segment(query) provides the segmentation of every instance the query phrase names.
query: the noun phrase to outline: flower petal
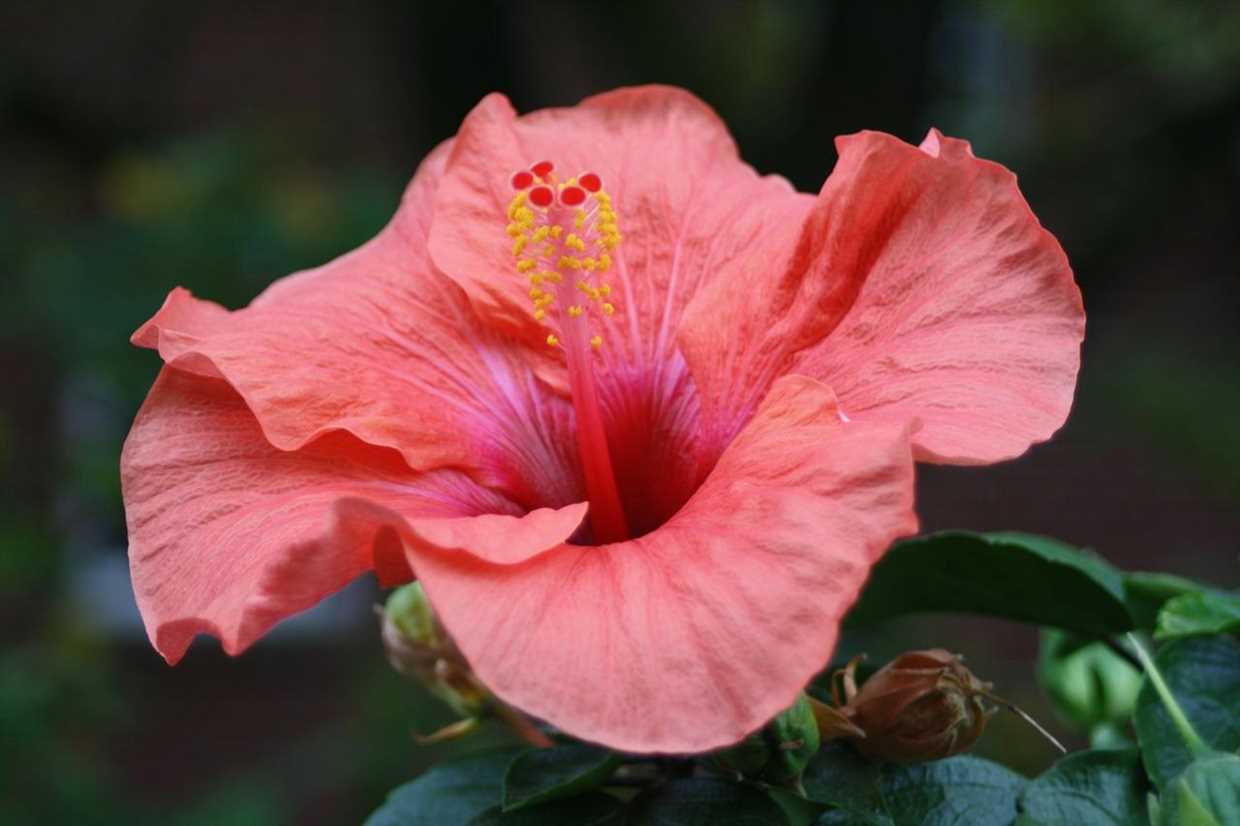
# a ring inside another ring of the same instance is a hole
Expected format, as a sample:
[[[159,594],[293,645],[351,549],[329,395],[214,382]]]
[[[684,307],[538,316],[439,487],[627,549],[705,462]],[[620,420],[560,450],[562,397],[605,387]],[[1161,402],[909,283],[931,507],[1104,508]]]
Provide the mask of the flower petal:
[[[425,245],[433,192],[449,150],[445,144],[430,155],[412,182],[396,217],[373,241],[327,265],[277,281],[248,307],[234,313],[175,289],[159,313],[134,334],[134,343],[158,349],[165,361],[178,369],[226,379],[247,402],[272,445],[292,451],[327,433],[344,429],[369,444],[398,449],[412,468],[462,467],[485,483],[503,487],[521,500],[566,504],[581,499],[572,457],[575,445],[568,430],[569,405],[546,390],[512,346],[479,324],[460,290],[430,266]]]
[[[470,556],[445,554],[414,542],[409,548],[411,563],[450,633],[483,681],[502,698],[576,736],[632,752],[685,752],[705,750],[736,741],[784,708],[831,656],[841,617],[854,601],[871,565],[894,538],[914,531],[912,461],[906,426],[842,423],[830,391],[810,378],[789,375],[778,382],[745,432],[731,445],[700,490],[670,522],[643,538],[599,547],[559,546],[516,565],[491,565]]]
[[[744,381],[758,387],[773,362],[830,383],[849,417],[923,423],[914,438],[918,459],[965,464],[984,463],[1020,455],[1031,443],[1048,438],[1065,420],[1073,396],[1084,324],[1081,299],[1062,249],[1031,213],[1011,173],[997,164],[976,159],[966,143],[932,132],[920,149],[878,132],[839,138],[840,159],[805,227],[799,272],[773,273],[771,292],[776,297],[792,294],[817,312],[774,322],[731,359],[718,356],[720,328],[735,336],[731,319],[746,312],[754,328],[786,317],[777,301],[758,309],[739,296],[721,293],[694,306],[681,340],[699,386]]]
[[[624,241],[618,249],[611,278],[617,315],[606,324],[603,353],[608,360],[653,364],[664,360],[675,344],[675,334],[686,305],[704,280],[728,277],[732,261],[776,221],[771,211],[803,215],[811,200],[796,194],[783,178],[759,176],[741,160],[726,127],[706,104],[684,90],[659,85],[621,89],[588,98],[575,107],[539,110],[519,118],[506,98],[496,93],[485,98],[464,120],[436,198],[429,250],[437,266],[465,290],[481,313],[497,326],[539,344],[547,333],[533,321],[525,280],[515,272],[510,239],[504,232],[507,207],[514,193],[508,181],[511,173],[535,160],[552,159],[566,176],[589,170],[598,173],[616,205]],[[748,213],[743,227],[732,226],[743,213]]]
[[[520,518],[521,508],[450,469],[416,475],[394,451],[368,445],[343,432],[328,434],[297,451],[281,451],[268,444],[244,400],[224,381],[165,367],[139,413],[123,450],[121,472],[129,533],[131,573],[138,604],[155,648],[175,664],[198,632],[215,634],[230,654],[241,652],[281,619],[305,609],[373,567],[387,584],[411,578],[399,536],[410,535],[459,553],[463,547],[493,562],[508,562],[558,544],[582,522],[584,503]],[[463,517],[482,513],[477,524]]]

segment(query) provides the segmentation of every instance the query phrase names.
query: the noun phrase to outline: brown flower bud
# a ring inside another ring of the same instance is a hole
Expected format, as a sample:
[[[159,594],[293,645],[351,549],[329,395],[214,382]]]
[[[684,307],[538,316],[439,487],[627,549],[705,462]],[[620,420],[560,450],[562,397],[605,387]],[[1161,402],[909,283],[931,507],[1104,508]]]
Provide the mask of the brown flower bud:
[[[904,653],[879,670],[857,692],[853,675],[857,661],[850,664],[844,675],[847,704],[840,710],[865,736],[853,739],[856,748],[871,759],[900,762],[937,760],[965,751],[978,739],[995,710],[986,708],[984,701],[992,686],[976,678],[955,655],[940,649]]]

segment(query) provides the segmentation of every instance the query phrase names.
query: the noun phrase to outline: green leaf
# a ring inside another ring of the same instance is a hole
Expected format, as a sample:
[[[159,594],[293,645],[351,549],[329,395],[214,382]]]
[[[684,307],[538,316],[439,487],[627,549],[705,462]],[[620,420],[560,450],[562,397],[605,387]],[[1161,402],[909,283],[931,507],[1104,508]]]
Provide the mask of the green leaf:
[[[808,800],[789,790],[780,788],[772,788],[767,791],[769,795],[780,807],[784,813],[788,826],[812,826],[823,810],[823,806]]]
[[[1211,590],[1181,595],[1170,599],[1158,614],[1157,625],[1154,636],[1158,640],[1167,640],[1185,637],[1225,633],[1240,634],[1240,595]]]
[[[1163,819],[1155,822],[1155,826],[1233,826],[1240,823],[1240,756],[1227,754],[1213,754],[1194,761],[1184,773],[1178,777],[1164,795],[1161,808]]]
[[[1240,640],[1230,636],[1188,638],[1171,642],[1158,651],[1154,661],[1194,729],[1209,746],[1222,752],[1234,752],[1240,748]],[[1139,695],[1134,723],[1147,772],[1158,787],[1163,788],[1185,770],[1191,761],[1191,755],[1148,678]]]
[[[847,616],[850,624],[862,624],[910,613],[936,611],[979,613],[1056,627],[1092,636],[1110,635],[1133,627],[1124,601],[1123,578],[1117,570],[1098,557],[1045,537],[1013,533],[980,534],[954,531],[934,534],[899,543],[876,565],[858,603]]]
[[[599,786],[609,777],[621,761],[618,756],[603,748],[579,743],[542,749],[532,749],[523,753],[512,762],[504,778],[503,807],[507,812],[553,799],[572,796]]]
[[[1185,578],[1163,573],[1134,572],[1125,575],[1123,584],[1125,601],[1136,628],[1142,630],[1154,630],[1158,613],[1166,602],[1177,596],[1205,590],[1205,586]]]
[[[479,813],[500,803],[504,774],[518,752],[507,749],[462,758],[433,768],[417,779],[393,790],[385,803],[366,820],[365,826],[442,826],[455,823],[466,824]]]
[[[830,740],[824,744],[807,766],[802,778],[802,784],[807,798],[816,802],[854,811],[878,811],[882,809],[883,803],[881,788],[882,772],[878,765],[865,759],[849,744],[840,740]]]
[[[715,778],[687,778],[669,782],[636,798],[633,802],[625,822],[626,826],[763,826],[788,826],[789,822],[781,807],[765,793],[748,785],[738,784]]]
[[[970,756],[959,756],[931,763],[879,766],[868,762],[848,746],[835,742],[825,745],[806,770],[802,781],[810,800],[835,806],[837,811],[825,813],[816,826],[956,826],[967,823],[1007,826],[1015,821],[1017,797],[1026,783],[1024,778],[997,764]]]
[[[940,761],[894,768],[885,771],[882,786],[884,800],[888,815],[895,826],[952,826],[967,823],[1003,825],[1012,824],[1016,816],[1016,800],[1026,782],[1024,778],[997,764],[970,756],[958,756]]]
[[[1137,749],[1108,751],[1100,750],[1074,753],[1061,759],[1050,769],[1027,785],[1019,800],[1021,826],[1058,826],[1062,824],[1113,824],[1119,826],[1148,823],[1146,805],[1147,785]]]
[[[494,806],[482,812],[467,822],[469,826],[620,826],[624,821],[624,804],[616,798],[602,792],[589,792],[574,797],[552,801],[515,810],[504,810],[502,806]],[[445,821],[444,826],[457,821]]]
[[[1053,629],[1042,629],[1037,678],[1049,697],[1057,713],[1080,730],[1091,733],[1095,727],[1127,721],[1134,709],[1143,678],[1141,671],[1103,644]]]

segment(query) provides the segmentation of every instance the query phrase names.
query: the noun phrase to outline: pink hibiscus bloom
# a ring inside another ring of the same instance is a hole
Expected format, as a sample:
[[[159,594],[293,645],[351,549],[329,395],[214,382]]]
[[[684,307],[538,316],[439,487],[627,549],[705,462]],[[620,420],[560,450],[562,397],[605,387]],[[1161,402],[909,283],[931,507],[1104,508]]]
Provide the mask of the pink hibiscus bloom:
[[[782,177],[761,177],[741,161],[724,125],[705,104],[677,88],[627,88],[518,118],[505,97],[489,95],[419,168],[393,220],[373,241],[327,265],[277,281],[247,308],[231,312],[178,288],[132,340],[158,350],[165,363],[125,442],[122,467],[134,588],[152,643],[173,664],[202,631],[236,655],[283,618],[308,607],[370,569],[387,585],[417,577],[475,672],[499,697],[579,737],[633,752],[690,752],[733,743],[781,710],[830,658],[842,619],[876,560],[895,538],[914,532],[913,460],[975,465],[1014,457],[1061,426],[1072,400],[1085,316],[1063,250],[1031,213],[1008,170],[974,157],[968,144],[932,132],[918,148],[877,132],[838,139],[839,162],[817,197],[796,192]]]

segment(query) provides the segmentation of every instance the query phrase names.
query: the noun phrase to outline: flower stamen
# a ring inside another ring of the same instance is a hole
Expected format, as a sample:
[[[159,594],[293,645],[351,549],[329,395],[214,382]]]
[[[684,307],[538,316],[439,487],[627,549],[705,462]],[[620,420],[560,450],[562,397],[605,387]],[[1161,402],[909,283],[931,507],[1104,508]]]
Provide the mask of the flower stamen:
[[[626,518],[621,507],[594,380],[594,352],[602,348],[603,336],[591,329],[591,321],[605,329],[608,317],[616,313],[614,304],[606,300],[612,288],[601,280],[612,264],[612,255],[622,241],[616,210],[597,173],[585,172],[562,183],[556,179],[552,162],[544,160],[512,174],[510,181],[516,192],[508,207],[506,232],[511,238],[516,272],[528,280],[534,318],[547,328],[546,345],[564,350],[575,412],[583,473],[590,505],[590,525],[596,542],[607,543],[629,538]]]

